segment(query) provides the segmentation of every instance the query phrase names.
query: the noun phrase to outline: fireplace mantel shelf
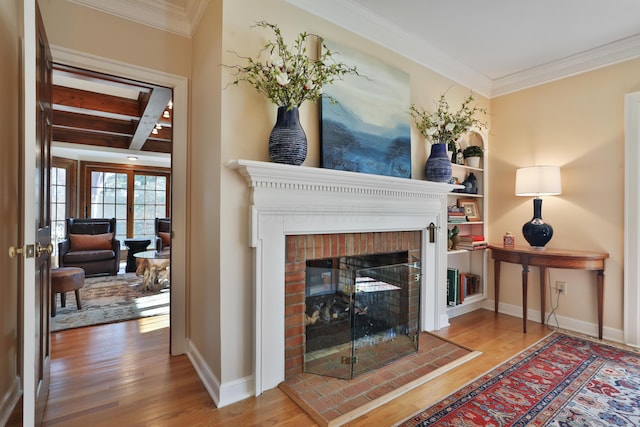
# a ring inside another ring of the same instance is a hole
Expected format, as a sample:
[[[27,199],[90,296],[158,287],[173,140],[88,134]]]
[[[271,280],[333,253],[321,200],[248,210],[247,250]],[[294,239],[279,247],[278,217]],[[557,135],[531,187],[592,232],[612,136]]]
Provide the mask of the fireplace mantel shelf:
[[[251,191],[247,207],[250,219],[249,246],[253,248],[255,322],[254,327],[255,395],[275,387],[284,380],[285,354],[284,297],[286,236],[399,231],[420,231],[422,236],[421,252],[422,258],[420,328],[425,331],[435,330],[448,325],[446,310],[447,195],[459,185],[302,166],[294,166],[250,160],[232,160],[226,166],[239,172],[245,179]],[[435,237],[432,242],[428,237],[435,227]]]
[[[250,187],[258,187],[296,191],[329,192],[359,194],[410,197],[421,197],[449,193],[455,188],[463,188],[462,186],[449,184],[418,180],[337,170],[302,166],[296,166],[249,160],[235,160],[228,163],[228,167],[238,170],[246,179]]]

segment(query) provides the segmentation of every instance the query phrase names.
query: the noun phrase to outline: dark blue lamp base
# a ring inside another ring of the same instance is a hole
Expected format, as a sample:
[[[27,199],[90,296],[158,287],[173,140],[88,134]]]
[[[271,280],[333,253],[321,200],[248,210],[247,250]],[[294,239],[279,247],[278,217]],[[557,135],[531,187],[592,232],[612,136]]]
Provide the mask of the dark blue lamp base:
[[[542,199],[538,198],[533,198],[534,206],[534,215],[532,220],[524,224],[522,230],[524,236],[527,242],[533,247],[544,247],[551,239],[553,235],[553,230],[551,226],[543,222],[541,215]]]

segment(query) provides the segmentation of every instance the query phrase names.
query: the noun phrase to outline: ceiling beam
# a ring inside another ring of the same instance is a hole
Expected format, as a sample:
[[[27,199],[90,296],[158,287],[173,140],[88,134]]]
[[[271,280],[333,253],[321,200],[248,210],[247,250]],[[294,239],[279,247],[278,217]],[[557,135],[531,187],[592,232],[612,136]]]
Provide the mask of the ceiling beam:
[[[52,101],[55,110],[57,105],[86,110],[90,110],[120,116],[127,116],[133,119],[140,117],[140,107],[137,100],[125,98],[77,89],[60,86],[53,86],[52,95]]]
[[[143,147],[141,151],[158,152],[170,154],[172,151],[172,145],[170,141],[165,141],[153,140],[149,139]]]
[[[69,128],[80,130],[93,131],[118,135],[122,135],[130,137],[133,135],[134,125],[131,120],[121,120],[64,111],[53,110],[53,123],[54,127]]]
[[[146,141],[150,136],[153,129],[160,120],[163,113],[172,97],[172,93],[171,89],[158,87],[153,89],[145,105],[131,142],[129,148],[133,150],[141,150]]]
[[[53,141],[58,142],[75,143],[85,145],[91,145],[105,147],[125,149],[129,148],[129,137],[117,135],[94,132],[89,131],[57,127],[54,125],[52,130],[53,134]]]

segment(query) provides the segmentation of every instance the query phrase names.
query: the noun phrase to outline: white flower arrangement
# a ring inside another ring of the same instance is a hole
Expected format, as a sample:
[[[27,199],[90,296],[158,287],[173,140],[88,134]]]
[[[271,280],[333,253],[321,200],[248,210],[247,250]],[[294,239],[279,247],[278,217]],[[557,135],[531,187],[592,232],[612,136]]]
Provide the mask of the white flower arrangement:
[[[455,141],[462,135],[467,132],[473,127],[483,127],[487,125],[476,117],[476,113],[487,114],[486,109],[475,106],[471,107],[470,105],[474,100],[472,93],[463,102],[460,109],[454,113],[449,110],[449,105],[444,95],[441,96],[438,102],[436,111],[432,113],[428,113],[423,109],[419,108],[412,104],[410,107],[410,112],[417,128],[420,133],[433,144],[446,143],[450,149],[455,148]]]
[[[358,74],[357,69],[334,60],[334,54],[322,43],[322,49],[317,60],[311,59],[307,54],[307,40],[309,36],[306,32],[300,33],[290,49],[285,43],[278,26],[261,20],[255,26],[272,29],[276,37],[275,41],[268,41],[262,52],[269,52],[269,58],[262,62],[258,59],[248,58],[248,66],[233,66],[237,71],[237,76],[233,84],[237,85],[241,81],[245,81],[280,107],[285,107],[289,110],[299,106],[306,100],[315,101],[322,96],[322,87],[347,74]]]

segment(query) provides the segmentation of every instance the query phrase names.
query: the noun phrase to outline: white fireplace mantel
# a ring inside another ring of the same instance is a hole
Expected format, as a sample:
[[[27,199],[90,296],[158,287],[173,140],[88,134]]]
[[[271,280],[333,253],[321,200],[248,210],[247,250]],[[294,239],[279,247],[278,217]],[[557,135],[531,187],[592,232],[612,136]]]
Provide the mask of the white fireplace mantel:
[[[285,237],[289,235],[310,234],[377,232],[422,230],[421,330],[435,330],[448,325],[446,310],[447,193],[458,186],[448,184],[327,169],[245,160],[236,160],[228,163],[228,167],[235,169],[245,177],[251,190],[250,213],[250,246],[255,248],[254,264],[255,320],[254,337],[255,395],[275,387],[285,379],[284,329]],[[429,242],[429,224],[436,226],[435,241]]]

